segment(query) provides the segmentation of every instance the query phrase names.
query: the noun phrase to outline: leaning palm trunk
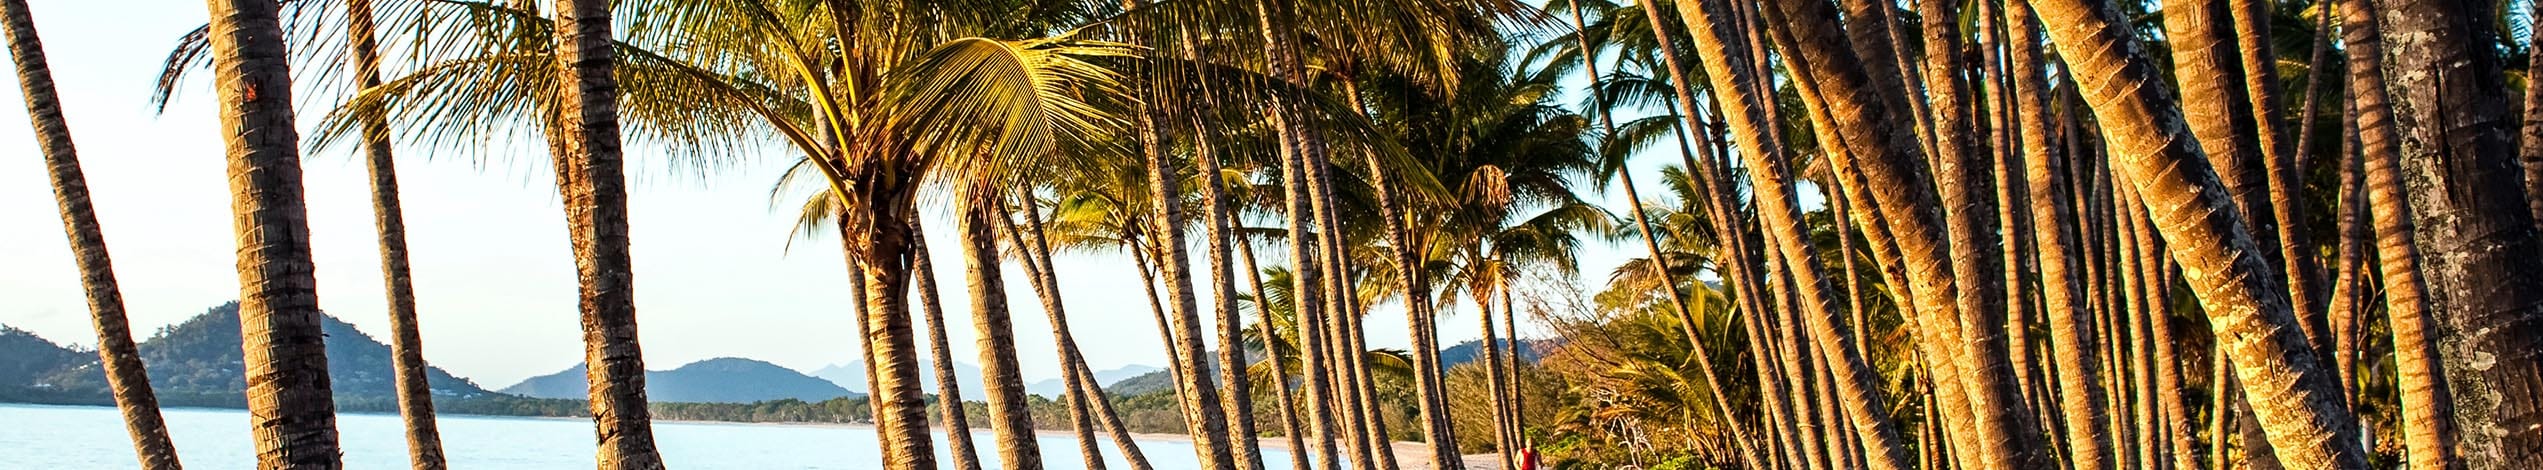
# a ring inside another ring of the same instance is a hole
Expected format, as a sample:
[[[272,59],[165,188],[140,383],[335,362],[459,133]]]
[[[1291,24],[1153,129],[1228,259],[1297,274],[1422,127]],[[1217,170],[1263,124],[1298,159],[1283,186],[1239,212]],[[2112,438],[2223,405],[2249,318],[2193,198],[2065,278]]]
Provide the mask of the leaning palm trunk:
[[[224,0],[210,2],[210,48],[220,101],[237,239],[242,346],[245,356],[246,398],[260,468],[272,469],[329,469],[342,467],[334,419],[335,412],[317,296],[291,98],[291,83],[276,1]]]
[[[2225,188],[2186,129],[2177,103],[2162,87],[2146,86],[2159,78],[2114,8],[2107,2],[2091,0],[2031,0],[2065,58],[2105,132],[2127,178],[2159,213],[2151,214],[2154,227],[2173,244],[2169,251],[2209,314],[2211,324],[2235,364],[2239,380],[2282,462],[2304,469],[2349,469],[2365,467],[2364,451],[2352,435],[2354,418],[2342,409],[2333,380],[2300,331],[2296,315],[2286,302],[2285,290],[2270,283],[2271,274],[2249,226],[2240,221]]]
[[[1866,74],[1850,65],[1859,62],[1837,31],[1835,10],[1821,0],[1779,2],[1765,11],[1779,49],[1788,53],[1786,65],[1801,79],[1794,80],[1822,142],[1826,144],[1848,200],[1860,203],[1853,212],[1858,225],[1879,235],[1875,252],[1892,271],[1885,274],[1915,312],[1908,317],[1933,378],[1946,435],[1966,465],[1980,465],[1967,459],[2003,460],[2002,466],[2011,466],[2012,450],[1999,447],[1993,452],[1978,448],[1976,412],[2005,413],[2009,410],[1974,410],[1970,394],[2012,390],[1963,385],[1967,375],[1980,372],[1960,370],[1957,359],[1965,344],[1957,295],[1959,288],[1951,268],[1939,197],[1927,180],[1928,168],[1912,134],[1902,127],[1906,121],[1879,101]],[[2013,403],[2019,395],[2007,395],[1990,402]]]
[[[97,349],[105,377],[134,445],[139,464],[149,470],[172,470],[181,468],[136,344],[132,339],[118,283],[113,273],[110,254],[89,198],[85,179],[59,101],[41,41],[25,0],[0,0],[0,15],[5,15],[5,32],[22,91],[65,226],[98,337]]]
[[[2445,469],[2465,468],[2459,452],[2452,391],[2438,350],[2435,313],[2430,310],[2413,215],[2402,185],[2399,136],[2382,63],[2382,35],[2372,2],[2351,0],[2342,5],[2343,27],[2349,64],[2349,87],[2354,108],[2360,167],[2376,245],[2389,325],[2393,334],[2398,400],[2402,407],[2401,428],[2412,468]]]
[[[412,467],[419,470],[446,468],[446,464],[435,419],[426,362],[421,351],[421,333],[418,325],[398,179],[389,142],[390,133],[385,116],[370,114],[362,116],[362,145],[371,182],[374,211],[386,287],[397,405],[404,422]],[[379,58],[371,0],[348,0],[346,4],[352,65],[363,88],[381,85]]]
[[[1000,460],[1003,467],[1011,470],[1034,469],[1042,467],[1040,451],[1024,390],[1020,364],[1013,348],[1014,340],[993,224],[995,218],[1002,217],[995,208],[995,196],[984,188],[974,188],[975,193],[965,202],[959,228],[963,233],[963,248],[974,323],[983,367],[983,383],[991,417],[991,427],[998,444]],[[958,396],[939,396],[940,400],[960,401]]]
[[[1240,235],[1231,240],[1245,260],[1246,273],[1258,314],[1257,328],[1264,333],[1264,352],[1274,380],[1270,385],[1274,391],[1285,437],[1292,452],[1293,470],[1309,470],[1310,458],[1304,454],[1309,451],[1295,405],[1298,399],[1294,398],[1286,373],[1288,366],[1278,348],[1279,340],[1270,321],[1266,288],[1261,276],[1262,269],[1252,247],[1252,243]],[[1449,438],[1448,443],[1453,454],[1455,441]],[[1448,465],[1463,464],[1458,460],[1451,460]],[[1441,470],[1450,470],[1455,467],[1441,466]],[[1434,434],[1433,439],[1441,438]]]
[[[1678,8],[1694,35],[1698,58],[1716,93],[1730,129],[1742,147],[1753,184],[1762,229],[1774,251],[1781,253],[1806,324],[1794,325],[1815,341],[1817,356],[1808,357],[1828,363],[1836,389],[1825,392],[1835,395],[1856,434],[1861,436],[1873,469],[1908,469],[1906,447],[1884,412],[1888,408],[1876,394],[1880,387],[1878,376],[1851,336],[1844,334],[1830,305],[1830,283],[1821,275],[1819,259],[1806,238],[1809,233],[1798,208],[1795,180],[1781,146],[1763,130],[1775,125],[1764,118],[1765,100],[1747,92],[1764,88],[1748,67],[1737,66],[1746,63],[1748,51],[1733,42],[1728,9],[1717,1],[1703,1]]]
[[[564,108],[558,117],[563,152],[554,156],[580,279],[582,324],[590,387],[589,408],[599,429],[598,466],[609,469],[656,469],[664,466],[653,442],[633,299],[633,279],[617,105],[618,97],[609,2],[593,0],[561,0],[555,5],[557,65],[567,85],[559,91]]]
[[[1478,288],[1473,295],[1477,306],[1477,316],[1481,329],[1480,359],[1484,364],[1488,395],[1492,402],[1485,405],[1490,407],[1496,438],[1495,449],[1503,468],[1517,468],[1516,441],[1510,426],[1511,418],[1503,404],[1508,402],[1511,391],[1504,381],[1503,366],[1500,356],[1503,352],[1499,346],[1501,342],[1493,320],[1495,305],[1488,290]]]
[[[2264,161],[2274,151],[2262,144],[2252,102],[2241,59],[2243,47],[2231,31],[2236,21],[2225,0],[2186,0],[2167,3],[2163,24],[2172,43],[2175,76],[2179,77],[2183,115],[2200,147],[2235,201],[2246,226],[2251,228],[2259,246],[2277,246],[2277,220]],[[2310,320],[2298,323],[2313,345],[2323,344],[2324,335]],[[2264,254],[2273,266],[2285,266],[2290,261],[2274,252]],[[2286,286],[2293,279],[2272,274],[2266,278]],[[2306,320],[2308,311],[2298,308],[2298,319]],[[2290,306],[2307,305],[2302,300]]]
[[[1050,322],[1066,385],[1070,410],[1081,453],[1089,469],[1101,470],[1105,465],[1093,429],[1099,420],[1107,422],[1118,421],[1091,373],[1083,374],[1072,372],[1089,368],[1083,362],[1066,315],[1065,305],[1059,291],[1037,203],[1028,197],[1018,197],[1025,210],[1023,229],[1002,217],[998,223],[1005,227],[1010,243],[1019,254],[1018,258],[1032,275],[1028,277]],[[1136,470],[1148,470],[1149,464],[1141,451],[1115,434],[1121,452]]]
[[[912,231],[912,268],[915,274],[914,285],[927,326],[927,338],[934,377],[938,383],[937,389],[940,418],[947,437],[948,447],[958,470],[980,470],[979,464],[950,349],[931,254],[922,229]],[[994,238],[988,251],[994,259],[996,252]],[[921,226],[913,216],[911,226]],[[1002,356],[1013,358],[1011,351]],[[966,247],[973,241],[965,239]],[[1005,303],[1001,292],[999,302]],[[993,407],[992,413],[1000,411]]]
[[[2076,274],[2080,267],[2073,251],[2079,237],[2072,222],[2078,215],[2061,191],[2070,187],[2058,156],[2053,153],[2049,141],[2045,60],[2039,45],[2039,23],[2028,5],[2013,2],[2005,7],[2013,40],[2008,41],[2017,125],[2023,146],[2027,201],[2033,212],[2031,234],[2035,237],[2044,317],[2048,326],[2057,380],[2069,459],[2078,470],[2108,470],[2110,465],[2108,434],[2101,431],[2107,423],[2106,392],[2100,385],[2101,365],[2086,354],[2073,353],[2097,350],[2096,337],[2089,330],[2089,316]]]
[[[2516,187],[2519,182],[2505,80],[2498,57],[2486,49],[2496,41],[2488,7],[2449,2],[2396,0],[2383,15],[2383,64],[2390,68],[2387,86],[2400,149],[2401,176],[2422,251],[2431,310],[2442,325],[2437,339],[2454,402],[2453,411],[2462,431],[2458,444],[2465,464],[2475,470],[2523,468],[2543,459],[2543,367],[2543,288],[2543,238]]]
[[[2253,126],[2258,155],[2275,226],[2255,225],[2254,229],[2275,232],[2261,237],[2265,243],[2273,235],[2277,241],[2282,280],[2288,285],[2291,306],[2305,326],[2318,333],[2313,338],[2318,353],[2328,355],[2331,342],[2325,314],[2320,267],[2307,231],[2304,181],[2299,167],[2302,137],[2290,137],[2279,103],[2281,90],[2271,33],[2272,3],[2267,0],[2226,0],[2244,79],[2247,115]]]
[[[1657,234],[1648,220],[1638,188],[1629,170],[1619,168],[1617,175],[1626,194],[1635,226],[1641,235],[1653,272],[1661,282],[1680,322],[1682,331],[1698,353],[1693,355],[1704,378],[1711,404],[1719,415],[1727,418],[1733,416],[1733,410],[1719,384],[1720,377],[1713,366],[1703,340],[1695,328],[1696,320],[1695,311],[1689,307],[1683,294],[1676,289],[1677,283],[1667,268],[1666,257],[1659,245]],[[1743,464],[1749,467],[1761,467],[1762,462],[1742,425],[1735,419],[1723,419],[1723,426],[1728,428]],[[1591,92],[1600,109],[1596,109],[1604,135],[1615,135],[1610,106],[1602,89],[1592,85]],[[1576,35],[1584,67],[1590,77],[1601,77],[1595,56],[1596,50],[1585,35]],[[1576,30],[1586,28],[1579,0],[1574,0],[1570,13]],[[1408,266],[1411,256],[1408,248],[1400,257]],[[1372,172],[1377,169],[1372,159]],[[1414,277],[1407,273],[1407,280]]]
[[[1388,251],[1405,295],[1408,334],[1411,338],[1416,396],[1420,403],[1416,410],[1436,469],[1453,470],[1462,468],[1461,454],[1457,451],[1448,414],[1443,372],[1439,364],[1435,314],[1429,300],[1429,286],[1405,223],[1396,185],[1392,184],[1376,152],[1366,152],[1366,161],[1382,224],[1389,246]]]
[[[1159,275],[1164,278],[1166,305],[1173,329],[1168,338],[1176,366],[1177,400],[1193,440],[1194,450],[1206,469],[1223,470],[1234,468],[1226,420],[1226,411],[1216,400],[1217,386],[1209,374],[1207,350],[1204,344],[1185,242],[1185,228],[1177,183],[1181,175],[1179,167],[1168,162],[1166,142],[1156,119],[1156,111],[1144,101],[1132,111],[1136,129],[1143,151],[1151,216],[1147,229],[1158,238],[1155,264]],[[1137,6],[1138,0],[1124,0],[1131,7]]]
[[[1328,371],[1319,342],[1312,339],[1322,337],[1322,327],[1312,319],[1319,318],[1324,294],[1310,233],[1307,229],[1310,209],[1307,191],[1310,178],[1303,167],[1309,162],[1324,162],[1324,147],[1297,118],[1291,105],[1276,97],[1271,104],[1272,125],[1279,135],[1279,177],[1283,186],[1288,249],[1295,266],[1295,309],[1303,358],[1305,405],[1312,434],[1317,446],[1318,470],[1334,470],[1341,467],[1333,434],[1336,427],[1328,407],[1328,397],[1324,373]],[[1294,83],[1305,83],[1303,65],[1290,49],[1291,37],[1286,30],[1274,27],[1274,13],[1291,14],[1284,2],[1276,11],[1271,0],[1256,0],[1255,6],[1265,54],[1278,78]]]
[[[1220,342],[1219,358],[1221,377],[1226,386],[1220,389],[1220,406],[1226,411],[1235,462],[1239,470],[1263,470],[1250,381],[1245,371],[1248,364],[1242,340],[1240,314],[1235,303],[1236,291],[1231,271],[1233,262],[1228,244],[1233,233],[1234,213],[1228,202],[1221,175],[1222,167],[1210,143],[1210,137],[1196,125],[1195,134],[1199,165],[1196,173],[1201,176],[1206,228],[1202,236],[1208,258],[1215,313]]]

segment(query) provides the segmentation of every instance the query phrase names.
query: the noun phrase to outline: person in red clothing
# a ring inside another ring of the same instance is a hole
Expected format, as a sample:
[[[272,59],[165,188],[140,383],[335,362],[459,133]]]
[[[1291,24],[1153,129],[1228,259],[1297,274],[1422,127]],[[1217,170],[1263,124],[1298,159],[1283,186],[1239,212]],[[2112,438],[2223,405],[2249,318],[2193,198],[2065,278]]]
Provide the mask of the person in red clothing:
[[[1533,447],[1532,439],[1528,439],[1524,444],[1520,452],[1519,464],[1519,470],[1535,470],[1540,468],[1540,457]]]

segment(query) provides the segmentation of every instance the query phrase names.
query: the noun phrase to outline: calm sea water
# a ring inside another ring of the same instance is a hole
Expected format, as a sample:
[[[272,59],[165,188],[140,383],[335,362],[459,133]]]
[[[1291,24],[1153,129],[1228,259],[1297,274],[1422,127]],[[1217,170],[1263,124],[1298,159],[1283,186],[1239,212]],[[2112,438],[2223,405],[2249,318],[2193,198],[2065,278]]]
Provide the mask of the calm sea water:
[[[880,457],[872,429],[844,426],[659,422],[654,425],[658,446],[673,469],[861,469],[877,467]],[[111,407],[61,406],[0,404],[0,469],[118,469],[138,467],[119,414]],[[593,425],[587,419],[451,416],[438,419],[449,463],[460,469],[589,469],[594,463]],[[190,469],[252,469],[254,452],[244,410],[200,409],[170,409],[163,411],[184,465]],[[348,469],[403,469],[407,464],[402,425],[396,415],[340,414],[338,429]],[[1190,444],[1166,441],[1140,441],[1142,450],[1159,469],[1197,469]],[[1081,469],[1074,439],[1046,437],[1039,440],[1048,469]],[[1267,449],[1264,454],[1268,468],[1288,468],[1288,454]],[[985,434],[977,434],[985,464],[994,465],[997,452]],[[1107,441],[1105,452],[1112,468],[1128,468]],[[945,453],[940,436],[938,453]]]

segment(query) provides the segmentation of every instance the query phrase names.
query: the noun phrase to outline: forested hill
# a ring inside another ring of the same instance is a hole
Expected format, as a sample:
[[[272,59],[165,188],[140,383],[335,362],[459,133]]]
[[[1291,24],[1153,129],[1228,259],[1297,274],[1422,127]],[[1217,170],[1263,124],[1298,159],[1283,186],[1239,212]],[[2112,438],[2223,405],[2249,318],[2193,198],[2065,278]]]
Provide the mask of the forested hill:
[[[816,402],[840,397],[861,396],[828,381],[763,361],[730,357],[702,360],[670,370],[650,371],[646,374],[646,388],[649,399],[656,402],[741,403],[788,399]],[[585,365],[578,364],[558,373],[529,378],[518,384],[502,389],[503,393],[535,398],[582,399],[589,393]]]
[[[231,399],[242,399],[245,387],[243,355],[240,343],[239,305],[230,301],[181,323],[164,328],[139,345],[154,388],[173,402],[217,406]],[[345,322],[330,316],[322,316],[332,386],[340,401],[393,400],[395,387],[393,361],[389,347]],[[105,393],[106,385],[96,357],[86,354],[77,364],[37,376],[33,381],[0,384],[49,389],[68,394]],[[475,384],[438,368],[429,368],[426,375],[436,397],[476,397],[489,393]]]
[[[26,331],[6,326],[0,326],[0,388],[6,388],[34,383],[39,378],[82,364],[95,362],[97,356],[59,345]]]
[[[1508,354],[1514,346],[1522,361],[1535,362],[1556,346],[1553,340],[1516,340],[1504,339],[1500,341],[1502,354]],[[1443,366],[1452,367],[1474,361],[1481,355],[1482,340],[1471,340],[1443,349],[1440,353],[1440,359]]]

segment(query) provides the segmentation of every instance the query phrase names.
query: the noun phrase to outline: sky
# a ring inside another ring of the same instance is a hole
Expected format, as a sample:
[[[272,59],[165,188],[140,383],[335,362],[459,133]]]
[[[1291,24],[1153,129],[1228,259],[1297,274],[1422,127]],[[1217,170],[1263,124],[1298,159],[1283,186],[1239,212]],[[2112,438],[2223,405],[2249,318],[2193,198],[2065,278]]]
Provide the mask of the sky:
[[[179,36],[206,21],[198,1],[31,0],[137,339],[239,296],[229,198],[214,99],[204,79],[191,82],[162,114],[147,99],[160,64]],[[710,172],[672,167],[631,146],[631,224],[637,307],[644,358],[653,370],[716,357],[748,357],[806,371],[858,358],[841,253],[835,238],[799,240],[792,238],[793,200],[772,204],[768,190],[796,155],[772,149]],[[576,280],[562,212],[544,154],[517,150],[528,146],[491,143],[498,158],[477,162],[448,149],[397,148],[424,352],[429,363],[492,388],[564,369],[581,360]],[[0,324],[26,329],[59,343],[93,345],[96,338],[41,158],[23,113],[0,112]],[[386,303],[364,168],[348,149],[304,156],[303,168],[321,308],[386,342]],[[1164,350],[1129,257],[1111,253],[1059,254],[1060,285],[1083,353],[1097,370],[1131,364],[1164,365]],[[980,363],[948,207],[921,206],[933,245],[956,360]],[[1057,377],[1049,325],[1022,276],[1009,274],[1017,348],[1028,381]],[[1640,246],[1591,240],[1579,260],[1583,280],[1596,284]],[[1381,307],[1366,322],[1371,347],[1400,349],[1410,343],[1401,309]],[[1440,319],[1442,345],[1480,337],[1469,315]],[[1634,162],[1639,182],[1658,181],[1658,167],[1677,150],[1664,144]],[[304,100],[299,106],[304,130],[331,105]],[[1613,208],[1626,207],[1621,190],[1591,197]],[[0,100],[23,103],[18,86],[5,86]]]

